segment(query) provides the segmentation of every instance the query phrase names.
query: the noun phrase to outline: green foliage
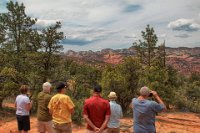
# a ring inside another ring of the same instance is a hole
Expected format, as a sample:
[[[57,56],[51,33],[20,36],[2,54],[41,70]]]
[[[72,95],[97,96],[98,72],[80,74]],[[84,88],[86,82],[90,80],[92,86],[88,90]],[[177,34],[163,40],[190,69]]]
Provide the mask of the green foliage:
[[[142,64],[147,65],[150,67],[154,61],[155,59],[155,54],[156,44],[158,40],[157,41],[157,36],[154,32],[154,29],[152,28],[148,25],[147,24],[146,30],[141,32],[142,34],[142,36],[144,40],[139,40],[139,42],[134,42],[133,44],[135,47],[137,52],[137,56],[138,56]]]
[[[124,59],[122,63],[114,66],[108,66],[102,70],[97,63],[92,62],[91,64],[79,63],[62,55],[63,46],[60,44],[61,40],[65,38],[64,33],[60,31],[62,24],[58,22],[39,31],[33,28],[37,20],[25,15],[25,5],[10,1],[7,5],[8,13],[0,13],[0,93],[0,106],[5,97],[16,95],[21,84],[28,84],[31,88],[32,98],[36,101],[38,92],[41,91],[43,82],[49,81],[54,85],[59,81],[67,82],[70,88],[67,93],[73,100],[76,106],[73,121],[82,123],[82,115],[83,101],[90,96],[94,84],[101,83],[103,90],[103,96],[106,98],[110,91],[115,91],[118,96],[118,101],[121,105],[124,112],[126,112],[132,98],[137,96],[138,89],[143,86],[147,86],[158,92],[167,105],[175,105],[180,109],[184,108],[196,112],[200,112],[200,78],[199,73],[192,74],[190,77],[178,74],[177,71],[170,66],[165,66],[165,42],[159,46],[156,47],[158,40],[153,28],[148,25],[142,33],[143,40],[134,43],[137,53],[137,58],[128,57]],[[35,110],[37,104],[35,101]]]
[[[73,101],[75,105],[75,111],[72,117],[72,121],[75,122],[75,123],[80,125],[81,123],[82,125],[83,120],[82,115],[83,105],[83,101],[85,100],[73,100]]]
[[[32,93],[38,93],[41,87],[41,84],[49,79],[53,79],[57,69],[57,67],[61,60],[61,56],[57,54],[62,50],[62,45],[59,45],[60,41],[64,38],[63,32],[58,31],[61,27],[61,23],[56,21],[56,24],[49,27],[45,28],[40,32],[33,28],[33,27],[37,20],[27,16],[25,12],[25,6],[22,4],[18,4],[18,2],[14,2],[10,1],[7,4],[8,13],[0,13],[0,30],[2,31],[0,37],[0,54],[2,58],[0,60],[1,65],[0,66],[1,75],[0,79],[2,83],[1,84],[1,88],[0,93],[3,100],[7,95],[3,90],[7,90],[7,92],[12,92],[13,94],[17,94],[12,90],[16,90],[21,84],[28,84],[31,88]],[[9,86],[12,84],[16,84],[15,89]]]
[[[200,92],[200,75],[198,73],[194,73],[189,77],[189,81],[188,79],[187,82],[188,87],[186,88],[186,92],[184,96],[187,98],[186,105],[186,107],[190,110],[194,112],[200,112],[200,94],[199,96]]]
[[[19,5],[18,2],[14,3],[11,0],[7,5],[8,12],[6,13],[1,13],[0,16],[0,24],[3,28],[6,33],[5,33],[8,37],[7,39],[6,37],[6,42],[2,44],[2,47],[9,50],[13,51],[17,50],[16,51],[18,54],[26,49],[30,39],[29,40],[29,36],[32,31],[31,27],[36,23],[36,19],[32,19],[25,14],[25,6],[22,4]]]
[[[6,67],[2,69],[0,73],[0,80],[4,82],[1,82],[0,85],[0,108],[2,107],[2,103],[4,98],[8,96],[10,96],[16,94],[17,90],[17,89],[19,86],[17,83],[17,79],[18,73],[15,69]]]
[[[105,94],[106,98],[110,91],[115,91],[118,96],[118,100],[122,107],[124,111],[125,112],[126,112],[130,103],[132,98],[138,94],[135,93],[137,93],[140,69],[139,70],[140,66],[138,60],[130,57],[127,58],[125,58],[122,64],[118,65],[117,66],[112,68],[113,67],[108,66],[103,72],[102,76],[102,80],[101,82],[104,89],[104,96]]]

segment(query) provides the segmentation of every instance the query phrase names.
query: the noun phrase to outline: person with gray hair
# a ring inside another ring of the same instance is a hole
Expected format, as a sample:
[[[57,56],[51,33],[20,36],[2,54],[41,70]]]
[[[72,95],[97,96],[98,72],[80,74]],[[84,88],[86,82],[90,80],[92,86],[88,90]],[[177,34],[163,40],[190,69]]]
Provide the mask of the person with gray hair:
[[[148,87],[145,86],[140,89],[140,96],[137,98],[133,98],[132,101],[131,106],[133,110],[134,128],[134,133],[156,133],[155,122],[155,117],[157,113],[161,112],[166,110],[166,107],[164,103],[156,91],[153,91],[148,88]],[[148,98],[153,96],[157,101],[157,102],[148,99]]]
[[[42,84],[43,91],[41,91],[38,95],[38,105],[37,112],[38,128],[38,132],[41,133],[45,133],[47,130],[47,133],[51,133],[53,132],[52,125],[52,117],[50,113],[49,112],[48,105],[50,100],[52,96],[50,94],[52,85],[48,82],[46,82]]]

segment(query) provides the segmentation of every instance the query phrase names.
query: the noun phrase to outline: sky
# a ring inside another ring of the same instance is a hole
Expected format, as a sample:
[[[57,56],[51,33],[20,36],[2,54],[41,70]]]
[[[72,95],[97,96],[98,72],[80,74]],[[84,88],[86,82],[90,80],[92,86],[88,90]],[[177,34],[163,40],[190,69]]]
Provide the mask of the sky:
[[[153,27],[158,37],[158,46],[165,41],[166,47],[200,47],[200,0],[13,0],[24,4],[26,8],[25,11],[27,15],[33,18],[37,18],[36,26],[46,27],[56,23],[56,21],[60,21],[62,24],[61,30],[66,37],[61,43],[63,46],[65,51],[71,50],[76,51],[89,51],[87,50],[98,51],[106,48],[119,49],[128,48],[132,46],[133,42],[137,42],[141,38],[141,31],[145,31],[147,24]],[[6,4],[9,0],[0,0],[0,13],[6,12]]]

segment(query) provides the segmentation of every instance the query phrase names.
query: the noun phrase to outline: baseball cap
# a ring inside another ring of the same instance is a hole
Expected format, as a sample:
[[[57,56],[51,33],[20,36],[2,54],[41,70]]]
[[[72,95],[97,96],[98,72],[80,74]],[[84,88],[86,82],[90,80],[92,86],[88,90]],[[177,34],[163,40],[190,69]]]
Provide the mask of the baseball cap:
[[[62,89],[65,88],[66,84],[65,86],[65,83],[61,82],[56,85],[56,89],[57,91]]]
[[[93,92],[101,92],[102,90],[101,86],[99,85],[95,85],[93,90],[95,91]]]

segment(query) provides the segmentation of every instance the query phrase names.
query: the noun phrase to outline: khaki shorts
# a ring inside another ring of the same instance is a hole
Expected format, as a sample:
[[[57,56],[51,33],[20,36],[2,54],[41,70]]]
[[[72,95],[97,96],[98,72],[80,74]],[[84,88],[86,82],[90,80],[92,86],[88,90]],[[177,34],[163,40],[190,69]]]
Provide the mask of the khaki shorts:
[[[53,133],[72,133],[72,128],[71,123],[67,123],[61,124],[55,122],[54,121],[52,126],[53,128]]]
[[[95,132],[87,129],[86,132],[87,133],[95,133]],[[101,132],[102,133],[108,133],[107,130],[108,129],[106,129]]]
[[[42,132],[53,133],[52,126],[52,121],[46,121],[48,122],[44,121],[39,121],[37,122],[38,126],[38,132]]]
[[[108,128],[108,133],[120,133],[120,129],[118,128]]]

